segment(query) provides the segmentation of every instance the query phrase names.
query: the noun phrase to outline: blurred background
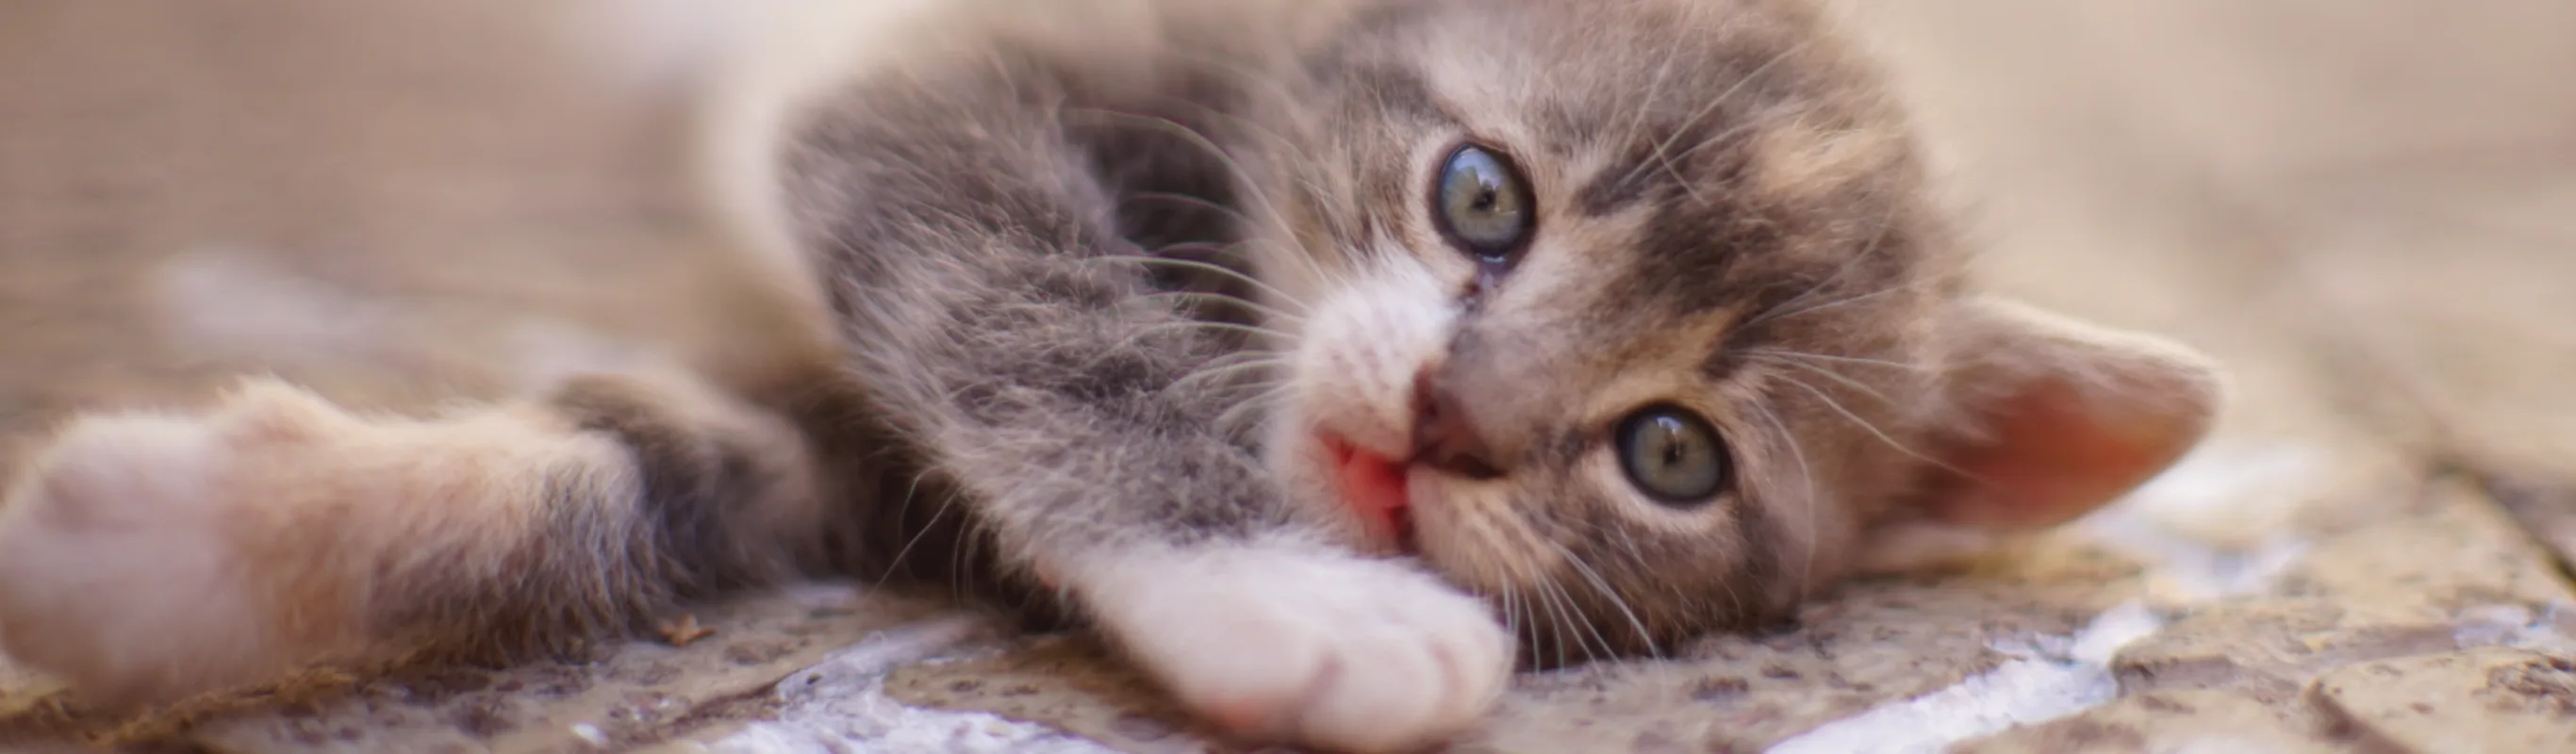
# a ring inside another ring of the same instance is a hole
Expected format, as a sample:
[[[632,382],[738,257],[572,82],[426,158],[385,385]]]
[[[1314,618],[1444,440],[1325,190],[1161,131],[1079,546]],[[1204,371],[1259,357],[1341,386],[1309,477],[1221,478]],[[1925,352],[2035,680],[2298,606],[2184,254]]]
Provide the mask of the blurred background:
[[[756,268],[725,252],[688,187],[684,152],[694,71],[726,41],[722,0],[345,2],[341,0],[18,0],[0,5],[0,427],[19,439],[78,405],[182,399],[252,363],[387,403],[508,388],[516,370],[569,349],[674,348],[692,354],[749,351],[780,316]],[[2549,0],[1839,0],[1843,18],[1885,54],[1973,218],[1991,285],[2059,309],[2171,334],[2222,356],[2240,381],[2228,435],[2326,448],[2355,485],[2376,485],[2463,460],[2521,475],[2576,478],[2576,223],[2576,4]]]

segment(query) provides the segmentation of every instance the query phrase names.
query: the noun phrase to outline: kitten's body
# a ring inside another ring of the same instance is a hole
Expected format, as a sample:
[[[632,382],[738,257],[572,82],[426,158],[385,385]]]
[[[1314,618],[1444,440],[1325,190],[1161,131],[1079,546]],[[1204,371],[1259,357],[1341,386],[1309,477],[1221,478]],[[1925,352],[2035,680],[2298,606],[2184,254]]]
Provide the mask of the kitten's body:
[[[418,654],[510,657],[648,625],[675,602],[820,572],[904,575],[984,586],[1005,605],[1073,616],[1105,633],[1193,708],[1234,729],[1341,747],[1398,748],[1456,729],[1498,692],[1514,646],[1539,661],[1651,650],[1687,635],[1769,620],[1858,567],[1881,535],[1923,521],[2034,525],[2080,513],[2167,463],[2204,427],[2213,398],[2205,367],[2168,347],[2094,332],[1962,293],[1953,245],[1923,185],[1901,117],[1809,8],[1784,0],[1246,2],[981,0],[942,6],[884,4],[861,54],[821,56],[821,68],[743,68],[785,109],[735,108],[710,131],[732,149],[785,135],[777,162],[719,149],[714,178],[756,242],[810,267],[838,346],[748,371],[645,364],[552,380],[523,399],[425,419],[358,416],[279,382],[252,382],[206,414],[85,416],[30,466],[0,517],[0,645],[109,699],[149,700],[251,680],[306,662]],[[1438,188],[1464,143],[1504,155],[1531,199],[1511,243],[1469,255]],[[1714,430],[1716,487],[1648,495],[1626,436],[1641,416]],[[1390,495],[1397,513],[1354,509]]]

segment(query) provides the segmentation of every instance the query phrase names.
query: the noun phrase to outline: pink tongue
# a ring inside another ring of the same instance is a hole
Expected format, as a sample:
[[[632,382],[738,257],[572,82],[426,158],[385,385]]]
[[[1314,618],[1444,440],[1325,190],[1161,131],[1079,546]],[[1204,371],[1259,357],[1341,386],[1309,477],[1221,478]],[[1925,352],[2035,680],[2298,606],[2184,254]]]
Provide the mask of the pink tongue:
[[[1401,538],[1398,515],[1409,503],[1402,464],[1355,448],[1339,448],[1341,485],[1349,504],[1368,526],[1372,538],[1391,546],[1397,545]]]

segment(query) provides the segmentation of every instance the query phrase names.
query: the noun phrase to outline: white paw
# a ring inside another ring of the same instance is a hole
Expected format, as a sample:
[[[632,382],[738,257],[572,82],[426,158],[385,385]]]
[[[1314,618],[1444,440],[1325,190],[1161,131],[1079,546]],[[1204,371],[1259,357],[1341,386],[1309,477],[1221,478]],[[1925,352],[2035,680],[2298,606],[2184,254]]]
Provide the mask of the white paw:
[[[1161,557],[1125,556],[1081,570],[1072,587],[1085,597],[1106,630],[1195,712],[1239,734],[1354,751],[1396,751],[1427,745],[1457,732],[1485,713],[1499,695],[1511,672],[1511,641],[1484,603],[1426,574],[1401,565],[1322,549],[1248,548]]]
[[[295,624],[331,621],[331,615],[307,614],[280,623],[275,605],[297,598],[291,584],[263,583],[253,574],[296,565],[259,562],[244,544],[268,521],[231,490],[246,448],[277,441],[293,442],[305,411],[319,404],[308,397],[253,392],[221,412],[203,418],[139,414],[84,417],[71,425],[24,469],[0,509],[0,645],[17,663],[61,676],[86,698],[114,705],[167,699],[258,678],[290,665],[291,655],[324,648],[286,638],[326,641],[329,637],[295,631]]]

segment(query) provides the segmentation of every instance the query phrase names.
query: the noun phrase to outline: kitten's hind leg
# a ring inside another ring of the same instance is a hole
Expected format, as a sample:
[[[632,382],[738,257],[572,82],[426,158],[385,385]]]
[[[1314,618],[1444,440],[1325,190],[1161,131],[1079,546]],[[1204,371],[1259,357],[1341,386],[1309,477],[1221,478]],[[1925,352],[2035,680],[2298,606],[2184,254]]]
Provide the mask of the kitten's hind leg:
[[[621,375],[576,377],[542,398],[429,419],[359,416],[282,382],[250,380],[205,414],[95,414],[76,420],[22,472],[0,512],[0,644],[15,661],[65,677],[82,696],[111,705],[161,701],[253,681],[315,662],[385,660],[419,652],[505,659],[645,627],[678,598],[787,577],[823,522],[801,441],[783,423],[683,380]]]

